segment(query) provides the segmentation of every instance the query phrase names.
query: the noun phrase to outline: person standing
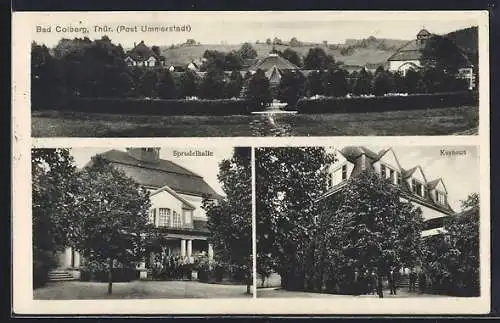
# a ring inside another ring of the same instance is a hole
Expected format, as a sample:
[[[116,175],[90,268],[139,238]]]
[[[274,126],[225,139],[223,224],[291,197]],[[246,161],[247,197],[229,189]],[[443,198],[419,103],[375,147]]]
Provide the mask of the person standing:
[[[395,268],[392,268],[389,273],[389,283],[390,293],[391,295],[395,295],[397,294],[397,290],[396,285],[397,276]]]
[[[411,292],[415,292],[416,290],[417,273],[415,272],[413,268],[412,268],[409,274],[409,291]]]
[[[418,282],[419,288],[419,293],[421,294],[425,292],[426,288],[426,283],[427,279],[425,273],[422,271],[420,271],[419,276],[419,284]]]

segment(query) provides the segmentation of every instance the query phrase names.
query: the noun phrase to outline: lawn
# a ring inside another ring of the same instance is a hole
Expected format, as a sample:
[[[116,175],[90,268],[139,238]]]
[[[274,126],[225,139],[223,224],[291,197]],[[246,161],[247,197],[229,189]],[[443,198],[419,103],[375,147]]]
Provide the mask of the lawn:
[[[156,116],[83,113],[79,112],[43,111],[32,111],[32,136],[37,137],[217,137],[234,136],[238,137],[263,136],[345,136],[426,135],[477,134],[479,114],[478,106],[462,106],[429,110],[419,110],[340,114],[295,114],[219,116]]]
[[[354,298],[352,297],[360,298],[373,298],[378,299],[378,296],[374,294],[369,294],[356,296],[350,295],[343,295],[323,293],[304,292],[298,291],[289,291],[281,289],[257,289],[257,298],[336,298]],[[422,294],[416,293],[410,293],[405,289],[401,289],[397,291],[397,295],[390,295],[390,291],[388,289],[384,291],[384,298],[422,298],[426,297],[433,298],[438,298],[449,297],[445,295]]]
[[[64,281],[60,282],[49,282],[45,287],[39,288],[34,290],[34,299],[45,300],[93,299],[154,299],[167,298],[171,299],[188,298],[250,298],[253,296],[246,293],[246,286],[242,285],[229,285],[211,284],[192,281],[134,281],[126,283],[113,283],[113,291],[112,295],[107,295],[107,283],[72,281]]]

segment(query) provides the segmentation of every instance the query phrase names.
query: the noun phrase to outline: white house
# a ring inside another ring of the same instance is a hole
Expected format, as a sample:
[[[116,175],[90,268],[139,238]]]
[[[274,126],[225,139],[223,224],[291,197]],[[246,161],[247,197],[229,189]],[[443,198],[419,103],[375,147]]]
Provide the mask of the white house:
[[[160,53],[154,51],[143,42],[142,40],[139,44],[134,44],[134,48],[133,48],[127,52],[124,60],[128,66],[146,67],[150,67],[165,66],[165,57],[158,54]]]
[[[204,196],[215,199],[221,198],[201,176],[173,162],[159,157],[160,148],[127,148],[126,151],[110,150],[99,155],[149,191],[150,195],[151,208],[149,213],[150,221],[165,232],[167,241],[161,256],[179,256],[186,262],[192,262],[197,254],[206,254],[209,258],[213,258],[213,248],[207,241],[209,233],[207,226],[208,219],[206,213],[201,207]],[[76,275],[83,260],[78,253],[67,247],[65,251],[60,255],[59,264],[59,269],[67,270]],[[150,259],[146,259],[139,267],[145,271],[153,262],[158,255],[151,255]]]

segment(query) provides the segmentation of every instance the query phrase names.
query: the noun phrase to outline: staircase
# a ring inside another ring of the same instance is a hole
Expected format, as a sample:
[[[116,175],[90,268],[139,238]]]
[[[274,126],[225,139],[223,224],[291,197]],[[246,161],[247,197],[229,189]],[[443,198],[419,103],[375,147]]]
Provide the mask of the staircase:
[[[409,288],[409,276],[407,275],[402,275],[399,280],[398,285],[399,288]]]
[[[49,281],[66,281],[77,280],[71,274],[71,273],[65,270],[54,270],[50,272],[49,271],[48,277]]]

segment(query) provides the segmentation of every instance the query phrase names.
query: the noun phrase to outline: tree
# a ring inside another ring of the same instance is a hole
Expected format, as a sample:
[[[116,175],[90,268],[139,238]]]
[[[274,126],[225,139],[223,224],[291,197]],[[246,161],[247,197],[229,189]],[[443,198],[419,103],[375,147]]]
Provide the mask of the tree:
[[[326,55],[324,48],[317,47],[309,49],[308,53],[304,59],[304,68],[311,70],[325,70],[331,67],[335,67],[335,61],[332,55]]]
[[[425,41],[425,44],[422,51],[421,64],[426,69],[438,69],[448,74],[455,75],[460,67],[468,63],[466,55],[459,49],[453,41],[446,37],[438,35],[434,35]]]
[[[272,43],[271,39],[269,38],[267,38],[265,42],[267,45],[271,45]]]
[[[323,73],[322,78],[323,87],[326,95],[330,96],[341,97],[346,95],[348,91],[347,77],[348,73],[342,69],[334,69],[330,68],[326,73]]]
[[[138,84],[138,88],[137,90],[140,96],[144,97],[148,97],[150,98],[155,96],[155,92],[156,86],[158,82],[158,76],[155,70],[145,69],[139,79]]]
[[[188,69],[187,71],[182,74],[180,88],[181,97],[185,98],[195,96],[197,92],[197,77],[195,73],[191,70]]]
[[[422,75],[420,72],[413,69],[408,69],[404,77],[404,86],[405,90],[409,93],[421,93],[425,92],[426,88],[426,86],[424,82],[423,83]]]
[[[242,45],[238,51],[238,55],[243,59],[252,59],[257,57],[257,52],[250,43],[246,42],[242,44]]]
[[[410,268],[415,266],[421,258],[421,233],[423,220],[420,209],[413,206],[411,202],[401,200],[401,190],[371,171],[363,171],[362,173],[349,179],[334,206],[326,204],[321,213],[320,218],[328,217],[328,221],[323,221],[321,227],[330,223],[329,235],[320,239],[331,241],[326,251],[327,258],[334,262],[337,269],[329,274],[335,275],[341,272],[348,277],[355,270],[361,272],[377,272],[380,285],[383,276],[387,274],[391,268],[405,266]],[[379,297],[383,297],[383,293],[380,291]],[[332,237],[337,237],[332,240],[327,240]]]
[[[277,37],[276,36],[273,40],[273,45],[282,45],[283,43],[281,39]]]
[[[325,94],[325,92],[323,80],[323,76],[324,72],[322,71],[314,71],[308,75],[306,85],[306,92],[307,90],[308,95],[312,96],[317,95],[321,95]]]
[[[357,95],[363,95],[370,94],[372,89],[371,90],[372,77],[371,73],[370,73],[363,68],[358,74],[354,84],[353,93]]]
[[[281,55],[282,57],[286,59],[293,64],[299,67],[303,66],[302,65],[301,59],[299,55],[293,50],[289,48],[286,48]]]
[[[247,80],[247,84],[245,84],[245,88],[244,97],[252,102],[259,109],[263,109],[264,105],[271,102],[271,94],[269,85],[269,81],[262,70],[259,69]]]
[[[278,99],[281,101],[286,102],[293,107],[297,102],[300,97],[304,96],[305,92],[305,79],[301,72],[286,71],[284,72],[280,81],[279,88]]]
[[[222,184],[222,188],[227,195],[224,199],[217,201],[208,198],[204,198],[202,207],[206,210],[208,218],[208,227],[210,232],[209,241],[213,244],[215,256],[223,262],[229,265],[245,272],[245,281],[247,288],[246,292],[250,294],[250,289],[252,282],[252,195],[252,183],[250,153],[250,148],[244,147],[238,147],[234,149],[232,158],[224,160],[220,163],[218,178]]]
[[[376,71],[374,77],[372,81],[372,86],[374,95],[378,96],[382,96],[394,90],[394,81],[391,73],[385,70],[381,67],[379,67]]]
[[[127,265],[140,260],[145,256],[147,246],[153,241],[159,239],[158,233],[149,219],[149,211],[150,205],[149,192],[106,161],[99,157],[95,157],[90,164],[81,171],[78,177],[78,192],[76,200],[72,208],[67,211],[67,215],[70,225],[67,229],[67,243],[87,259],[107,263],[108,275],[108,294],[112,294],[113,269],[116,264]]]
[[[66,208],[73,203],[76,189],[75,182],[75,168],[73,159],[67,149],[45,149],[33,149],[31,157],[32,171],[32,207],[33,259],[33,287],[39,287],[47,281],[49,270],[55,266],[55,253],[61,250],[66,242],[65,228],[70,224],[66,216]]]
[[[185,43],[186,45],[190,46],[194,46],[198,44],[195,39],[187,39]]]
[[[256,208],[257,216],[256,220],[257,240],[257,272],[264,273],[274,270],[282,277],[282,287],[289,289],[302,289],[304,284],[304,255],[310,244],[314,227],[314,201],[325,191],[327,182],[326,166],[333,162],[334,156],[321,147],[279,147],[274,148],[257,148],[255,160],[256,176]]]
[[[155,45],[151,47],[151,49],[156,56],[159,57],[161,56],[160,47]]]
[[[203,56],[206,60],[203,64],[200,69],[203,71],[207,71],[212,68],[216,68],[222,70],[224,70],[226,62],[226,57],[225,53],[215,50],[205,50]]]
[[[60,69],[59,62],[57,59],[53,58],[48,49],[45,45],[39,45],[33,42],[31,48],[31,104],[33,109],[53,108],[59,99],[65,95],[62,71]]]
[[[168,70],[164,69],[159,72],[158,80],[156,84],[155,92],[158,97],[162,99],[171,99],[177,97],[177,93],[175,85],[174,80],[171,73]]]
[[[239,54],[233,51],[225,55],[224,70],[229,71],[238,71],[242,69],[242,63],[243,63],[242,59],[239,55]]]
[[[295,37],[292,37],[289,42],[289,45],[292,47],[299,47],[303,44]]]
[[[207,71],[201,83],[200,88],[200,96],[204,98],[211,99],[216,99],[224,97],[225,85],[225,76],[223,70],[219,69],[215,67],[210,67]]]
[[[243,83],[243,78],[240,73],[239,71],[233,71],[230,76],[229,82],[227,84],[226,93],[229,98],[235,97],[239,97]]]
[[[426,241],[424,269],[430,277],[433,289],[437,292],[461,296],[479,296],[480,280],[479,235],[479,195],[476,193],[471,193],[462,203],[462,212],[451,216],[445,220],[443,233],[432,237]]]

